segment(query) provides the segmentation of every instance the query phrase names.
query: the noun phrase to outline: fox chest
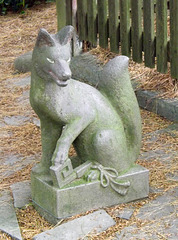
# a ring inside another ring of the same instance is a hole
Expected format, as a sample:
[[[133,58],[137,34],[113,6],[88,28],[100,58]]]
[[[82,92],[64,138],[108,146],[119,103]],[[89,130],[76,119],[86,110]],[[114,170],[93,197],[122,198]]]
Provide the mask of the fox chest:
[[[70,93],[65,92],[57,90],[51,86],[47,88],[35,88],[31,89],[30,94],[30,99],[31,105],[32,107],[39,117],[47,116],[54,120],[58,122],[63,122],[63,123],[67,122],[77,114],[76,111],[77,110],[74,106],[74,102]]]

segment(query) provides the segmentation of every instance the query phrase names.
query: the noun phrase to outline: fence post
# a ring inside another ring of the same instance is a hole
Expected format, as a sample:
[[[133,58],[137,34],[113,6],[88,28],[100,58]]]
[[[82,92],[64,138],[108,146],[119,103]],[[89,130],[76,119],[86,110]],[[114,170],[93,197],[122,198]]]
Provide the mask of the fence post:
[[[65,25],[66,27],[66,0],[56,0],[56,4],[57,16],[57,29],[58,31],[64,27]]]
[[[130,16],[129,1],[127,0],[120,0],[120,28],[121,46],[121,50],[122,54],[127,56],[130,57]]]
[[[171,72],[171,76],[174,78],[178,79],[178,65],[177,67],[178,61],[178,0],[170,0],[170,54]]]
[[[157,0],[156,5],[156,48],[157,66],[157,70],[162,73],[166,73],[167,71],[167,62],[168,58],[167,53],[167,14],[167,0]]]
[[[135,62],[141,63],[142,61],[142,48],[143,44],[142,27],[142,0],[131,0],[131,15],[132,19],[131,30],[132,44],[132,57]]]
[[[87,0],[87,12],[88,28],[88,41],[92,43],[95,47],[97,44],[97,7],[96,0]]]
[[[108,1],[109,13],[109,30],[110,44],[110,48],[112,52],[118,53],[119,49],[119,21],[118,17],[119,13],[119,1],[117,0],[110,0]]]
[[[99,39],[99,43],[102,48],[107,48],[108,46],[108,38],[107,21],[107,4],[108,4],[107,0],[98,0],[98,25]]]
[[[150,0],[143,0],[143,10],[144,18],[143,16],[144,22],[144,54],[145,66],[152,68],[154,68],[155,64],[155,45],[154,26],[154,1]]]
[[[85,40],[86,42],[87,38],[87,23],[86,25],[87,21],[87,1],[85,0],[77,0],[77,10],[78,24],[78,28],[79,36],[80,40]]]

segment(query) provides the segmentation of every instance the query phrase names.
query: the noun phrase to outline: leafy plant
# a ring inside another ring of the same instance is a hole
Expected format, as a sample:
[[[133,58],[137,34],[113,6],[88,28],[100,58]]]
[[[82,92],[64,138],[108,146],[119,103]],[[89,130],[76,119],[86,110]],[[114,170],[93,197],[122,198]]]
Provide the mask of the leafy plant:
[[[12,10],[14,12],[21,11],[23,13],[25,8],[33,6],[35,2],[35,0],[0,0],[0,11],[1,15],[5,15],[6,14],[8,10]],[[39,1],[42,2],[42,1],[43,0]]]

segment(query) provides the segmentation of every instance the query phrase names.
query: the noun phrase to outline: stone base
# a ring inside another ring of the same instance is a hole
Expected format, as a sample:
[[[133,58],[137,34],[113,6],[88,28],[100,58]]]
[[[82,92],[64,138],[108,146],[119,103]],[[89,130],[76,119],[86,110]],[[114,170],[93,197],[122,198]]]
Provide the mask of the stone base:
[[[127,193],[123,195],[113,190],[110,185],[106,187],[102,186],[99,180],[96,180],[91,182],[87,182],[82,179],[75,179],[72,183],[67,185],[62,188],[58,188],[53,186],[52,182],[49,176],[39,176],[32,172],[31,177],[31,183],[32,199],[34,204],[45,218],[51,222],[56,222],[62,218],[66,218],[70,216],[82,213],[89,210],[101,208],[128,202],[147,197],[149,192],[149,171],[141,166],[137,165],[132,168],[126,173],[122,175],[117,178],[117,182],[121,182],[121,189],[124,182],[130,182],[130,186],[128,188]]]

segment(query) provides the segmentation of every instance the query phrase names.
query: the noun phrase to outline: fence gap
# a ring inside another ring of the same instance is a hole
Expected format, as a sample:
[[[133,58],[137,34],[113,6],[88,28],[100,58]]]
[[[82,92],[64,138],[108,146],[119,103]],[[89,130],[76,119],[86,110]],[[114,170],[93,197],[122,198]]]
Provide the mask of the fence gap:
[[[98,25],[99,41],[99,45],[103,48],[107,48],[108,46],[108,35],[107,18],[108,7],[107,0],[98,0]]]
[[[143,43],[142,26],[142,10],[143,0],[131,0],[131,17],[132,21],[131,28],[131,37],[132,53],[132,57],[135,62],[141,63],[142,61],[142,53]]]
[[[121,50],[122,54],[127,56],[130,57],[130,10],[129,6],[130,6],[129,2],[126,0],[120,0],[120,28],[121,46]]]
[[[144,34],[143,38],[144,42],[144,54],[145,66],[152,68],[156,67],[155,66],[155,47],[154,24],[154,1],[150,0],[143,0],[143,12],[144,18],[143,16],[144,24]]]
[[[110,50],[113,52],[118,53],[119,49],[119,21],[118,17],[119,13],[119,1],[117,0],[108,0],[109,16],[109,30],[110,46]]]
[[[178,0],[170,0],[170,54],[171,72],[171,76],[174,78],[178,79]]]
[[[166,73],[167,71],[167,31],[167,0],[157,0],[156,5],[156,48],[157,66],[157,70],[162,73]]]
[[[93,46],[96,46],[97,44],[97,7],[96,0],[87,0],[87,14],[88,30],[88,41],[92,43]]]

